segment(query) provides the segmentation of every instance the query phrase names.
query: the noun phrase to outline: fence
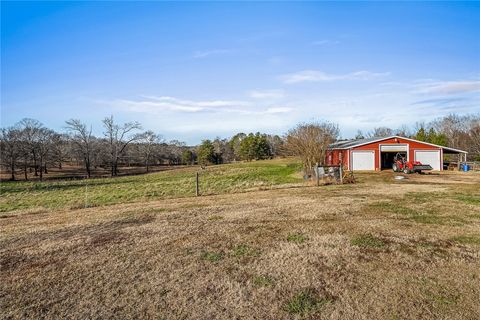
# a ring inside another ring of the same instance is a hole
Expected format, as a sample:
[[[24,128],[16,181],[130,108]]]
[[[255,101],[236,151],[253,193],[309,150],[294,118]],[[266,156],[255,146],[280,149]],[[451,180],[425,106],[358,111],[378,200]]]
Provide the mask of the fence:
[[[316,165],[314,168],[314,172],[317,185],[317,187],[320,183],[320,180],[333,180],[338,183],[342,184],[344,183],[345,173],[343,167],[338,165],[334,166],[335,165],[320,166]],[[351,178],[353,179],[353,175]]]

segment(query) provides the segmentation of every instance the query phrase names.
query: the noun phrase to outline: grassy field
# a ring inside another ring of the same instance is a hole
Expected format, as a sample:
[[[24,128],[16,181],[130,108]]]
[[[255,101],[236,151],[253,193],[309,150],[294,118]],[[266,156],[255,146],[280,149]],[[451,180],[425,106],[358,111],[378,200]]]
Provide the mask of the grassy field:
[[[404,181],[395,181],[391,172],[357,174],[358,184],[303,187],[295,164],[288,160],[222,166],[208,169],[203,178],[211,182],[205,192],[216,195],[193,197],[192,169],[133,177],[89,181],[88,207],[82,206],[85,188],[82,181],[51,183],[41,186],[34,184],[3,184],[1,202],[3,214],[0,224],[0,318],[103,318],[208,319],[476,319],[480,318],[480,173],[450,173],[426,175],[411,175]]]
[[[238,192],[259,189],[271,188],[276,185],[292,184],[302,182],[301,175],[296,174],[301,166],[291,158],[272,161],[260,161],[256,162],[214,166],[207,167],[204,171],[199,166],[144,175],[84,180],[71,180],[40,182],[4,182],[0,184],[0,212],[8,212],[21,209],[29,209],[34,210],[68,208],[80,208],[131,202],[142,202],[150,200],[177,197],[195,196],[195,173],[200,171],[200,192],[204,195]]]

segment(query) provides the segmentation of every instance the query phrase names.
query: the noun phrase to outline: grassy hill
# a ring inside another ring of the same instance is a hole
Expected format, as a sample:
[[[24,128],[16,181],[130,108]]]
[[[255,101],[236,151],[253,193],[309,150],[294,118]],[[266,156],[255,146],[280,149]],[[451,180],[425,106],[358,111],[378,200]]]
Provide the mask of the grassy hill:
[[[147,201],[153,199],[195,196],[195,172],[200,171],[200,188],[201,194],[219,194],[269,188],[274,186],[301,182],[301,177],[298,173],[302,166],[296,159],[278,159],[273,160],[211,166],[204,170],[198,167],[192,167],[144,175],[97,179],[36,182],[1,182],[0,187],[0,212],[7,212],[20,209],[33,209],[44,208],[48,209],[69,208],[79,208],[122,203],[131,202]]]

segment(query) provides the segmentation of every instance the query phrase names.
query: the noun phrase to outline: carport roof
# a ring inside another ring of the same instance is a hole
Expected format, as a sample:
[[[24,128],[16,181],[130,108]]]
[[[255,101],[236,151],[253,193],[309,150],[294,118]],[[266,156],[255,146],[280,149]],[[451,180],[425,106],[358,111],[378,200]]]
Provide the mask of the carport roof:
[[[455,154],[462,153],[466,154],[468,152],[461,150],[452,148],[438,145],[422,141],[404,137],[393,135],[395,136],[380,137],[376,137],[364,139],[348,140],[338,141],[329,145],[329,149],[348,149],[360,146],[393,138],[398,138],[425,144],[441,148],[443,149],[445,153],[451,153]]]

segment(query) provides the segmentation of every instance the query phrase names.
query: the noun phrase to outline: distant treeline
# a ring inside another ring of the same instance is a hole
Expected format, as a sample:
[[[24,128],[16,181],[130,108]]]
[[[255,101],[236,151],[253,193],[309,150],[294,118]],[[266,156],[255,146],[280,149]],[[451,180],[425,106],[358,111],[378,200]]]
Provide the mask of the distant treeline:
[[[108,168],[112,177],[118,175],[120,166],[143,166],[148,173],[151,166],[166,165],[218,164],[244,160],[249,161],[291,155],[299,156],[303,160],[306,171],[315,163],[323,163],[328,145],[340,138],[338,125],[327,122],[301,123],[282,136],[259,133],[239,133],[228,139],[203,140],[199,146],[187,146],[184,142],[176,141],[165,142],[160,135],[152,131],[143,131],[139,122],[116,123],[112,115],[102,121],[104,131],[102,137],[97,137],[92,134],[92,127],[76,119],[66,120],[66,131],[60,133],[45,127],[40,121],[27,118],[10,127],[0,129],[1,167],[9,173],[13,181],[20,172],[25,181],[32,175],[42,179],[49,169],[54,167],[61,169],[64,164],[80,164],[84,167],[85,176],[90,177],[94,168]],[[366,133],[358,132],[355,138],[382,137],[394,134],[468,151],[470,159],[480,159],[480,115],[461,116],[453,114],[428,123],[417,123],[413,129],[404,126],[399,129],[380,127]]]

